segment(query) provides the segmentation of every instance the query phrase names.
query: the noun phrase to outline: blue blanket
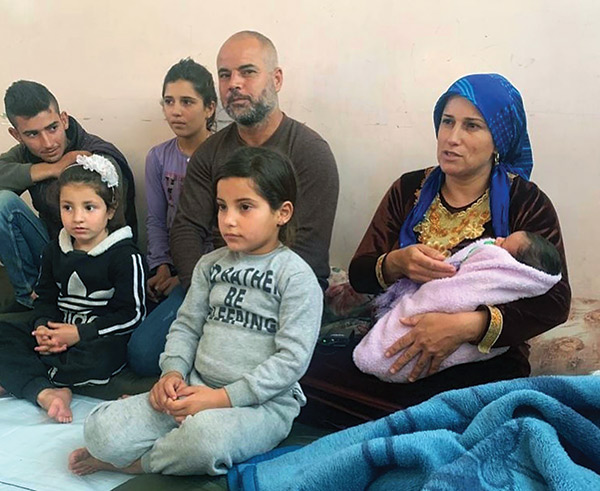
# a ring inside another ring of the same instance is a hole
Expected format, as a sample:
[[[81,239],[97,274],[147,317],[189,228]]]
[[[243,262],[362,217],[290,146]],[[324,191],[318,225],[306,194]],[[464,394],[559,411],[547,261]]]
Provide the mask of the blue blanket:
[[[600,410],[600,376],[580,376],[576,377],[542,377],[511,380],[443,393],[419,405],[366,424],[326,436],[303,448],[286,453],[268,454],[234,467],[227,478],[231,490],[279,490],[291,489],[314,490],[415,490],[419,489],[440,490],[470,489],[503,490],[537,489],[584,490],[600,489]]]

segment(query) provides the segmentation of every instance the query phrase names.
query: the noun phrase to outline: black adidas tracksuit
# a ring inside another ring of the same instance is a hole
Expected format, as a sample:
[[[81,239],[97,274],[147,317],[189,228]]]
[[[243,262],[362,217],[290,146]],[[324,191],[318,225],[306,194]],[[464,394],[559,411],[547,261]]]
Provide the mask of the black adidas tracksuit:
[[[39,296],[34,304],[33,323],[0,323],[0,386],[17,397],[27,399],[35,403],[40,390],[51,387],[107,383],[110,377],[122,369],[126,361],[129,335],[145,316],[145,268],[143,258],[132,240],[132,232],[128,226],[117,230],[88,252],[73,250],[71,238],[63,228],[57,240],[48,244],[43,255],[39,281],[35,290]],[[39,355],[34,350],[36,342],[31,330],[49,321],[75,324],[79,331],[80,341],[62,353],[51,355]]]

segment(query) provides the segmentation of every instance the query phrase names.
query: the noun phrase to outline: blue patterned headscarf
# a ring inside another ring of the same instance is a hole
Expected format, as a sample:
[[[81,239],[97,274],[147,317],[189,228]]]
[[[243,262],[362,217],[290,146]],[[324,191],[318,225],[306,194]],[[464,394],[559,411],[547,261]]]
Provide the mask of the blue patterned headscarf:
[[[462,96],[473,104],[483,116],[491,133],[496,149],[499,154],[499,163],[493,166],[490,183],[490,204],[493,230],[495,235],[505,237],[510,233],[508,219],[510,182],[509,173],[517,174],[528,181],[533,165],[533,156],[527,131],[526,116],[521,95],[509,81],[499,74],[474,74],[465,76],[453,83],[437,102],[434,109],[434,124],[437,136],[443,111],[449,98],[456,95]],[[413,229],[422,219],[440,189],[444,179],[444,175],[439,165],[429,176],[424,184],[417,202],[407,217],[401,229],[399,242],[401,248],[416,243],[416,237]]]

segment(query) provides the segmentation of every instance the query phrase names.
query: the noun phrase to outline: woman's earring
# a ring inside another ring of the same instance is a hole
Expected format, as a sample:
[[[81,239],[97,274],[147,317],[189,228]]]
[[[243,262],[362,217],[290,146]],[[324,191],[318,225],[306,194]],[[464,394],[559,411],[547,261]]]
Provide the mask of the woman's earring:
[[[500,159],[499,152],[495,151],[493,153],[493,161],[494,165],[497,165],[499,163]]]

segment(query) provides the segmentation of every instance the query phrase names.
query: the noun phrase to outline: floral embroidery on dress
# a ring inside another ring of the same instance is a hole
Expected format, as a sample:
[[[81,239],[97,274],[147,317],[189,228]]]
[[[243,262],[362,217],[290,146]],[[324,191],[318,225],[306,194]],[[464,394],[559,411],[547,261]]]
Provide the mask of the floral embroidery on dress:
[[[418,201],[420,196],[421,190],[426,180],[436,167],[429,167],[424,170],[424,175],[422,180],[419,186],[415,191],[415,203]]]
[[[466,239],[475,239],[481,237],[484,232],[484,226],[491,218],[488,189],[480,198],[464,210],[453,213],[446,208],[441,201],[439,193],[434,199],[421,222],[414,227],[414,231],[419,234],[419,242],[436,249],[447,257],[451,254],[451,250]]]

